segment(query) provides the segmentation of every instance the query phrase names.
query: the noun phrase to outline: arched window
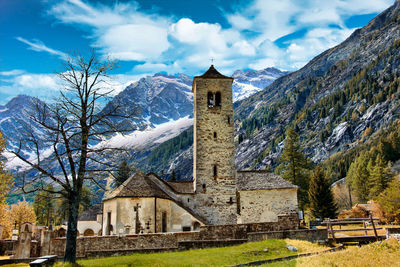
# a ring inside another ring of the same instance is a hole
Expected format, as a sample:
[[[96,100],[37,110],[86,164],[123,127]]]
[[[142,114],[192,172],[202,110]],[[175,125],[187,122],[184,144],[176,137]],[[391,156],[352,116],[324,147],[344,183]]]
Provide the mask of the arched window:
[[[220,107],[221,105],[221,94],[220,92],[216,92],[215,97],[215,105],[216,107]]]
[[[207,106],[210,107],[220,107],[221,105],[221,93],[219,92],[214,93],[212,92],[208,92],[207,95]]]
[[[217,177],[217,167],[215,164],[213,167],[213,176],[216,177]]]
[[[214,140],[218,139],[217,138],[217,132],[214,132]]]
[[[212,92],[208,92],[207,97],[207,103],[208,107],[213,107],[215,102],[214,101],[214,94]]]
[[[83,235],[86,236],[94,236],[94,231],[93,230],[89,228],[90,229],[87,229],[85,230]]]

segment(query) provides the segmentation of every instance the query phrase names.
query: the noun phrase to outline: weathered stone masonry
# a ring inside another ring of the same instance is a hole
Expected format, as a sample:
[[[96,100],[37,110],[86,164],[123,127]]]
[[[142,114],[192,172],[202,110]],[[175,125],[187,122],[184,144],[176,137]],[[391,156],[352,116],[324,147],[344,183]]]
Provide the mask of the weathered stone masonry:
[[[192,206],[199,214],[208,219],[208,224],[231,224],[236,223],[236,205],[235,156],[233,118],[232,89],[233,78],[227,77],[220,74],[212,66],[204,75],[195,77],[193,82],[194,104],[194,115],[195,119],[194,124],[194,169],[193,173],[195,190]],[[210,95],[214,97],[210,102]]]

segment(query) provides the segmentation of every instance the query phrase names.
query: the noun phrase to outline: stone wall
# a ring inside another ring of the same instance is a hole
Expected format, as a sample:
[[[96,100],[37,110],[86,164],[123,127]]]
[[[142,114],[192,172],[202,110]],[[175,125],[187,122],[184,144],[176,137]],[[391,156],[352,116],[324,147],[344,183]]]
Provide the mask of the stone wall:
[[[313,242],[320,241],[327,241],[328,237],[327,229],[300,229],[296,230],[276,231],[266,232],[248,233],[248,241],[260,241],[270,239],[283,239],[287,238],[292,239],[297,239],[309,241]]]
[[[244,224],[220,225],[210,226],[202,226],[200,233],[200,238],[204,240],[223,239],[247,239],[248,233],[261,232],[274,231],[287,230],[298,229],[298,218],[297,213],[289,215],[282,215],[278,216],[278,221],[274,222],[256,223]]]
[[[387,239],[391,238],[395,238],[400,241],[400,228],[386,228],[386,237]]]
[[[5,254],[7,252],[15,251],[13,250],[16,248],[18,241],[14,240],[0,240],[0,256]]]
[[[298,228],[298,218],[296,213],[291,215],[278,216],[278,221],[265,223],[241,224],[210,226],[201,226],[200,231],[194,232],[161,233],[153,234],[113,236],[89,237],[79,237],[77,240],[77,257],[83,257],[101,255],[121,255],[138,251],[153,251],[178,249],[180,242],[187,241],[197,241],[195,246],[202,246],[201,241],[208,242],[211,240],[218,240],[224,243],[230,243],[234,241],[243,242],[248,239],[249,233],[272,231],[286,230]],[[64,255],[66,238],[56,238],[51,240],[51,245],[50,254],[54,254],[60,256]]]
[[[138,250],[142,251],[160,249],[178,249],[178,241],[185,241],[199,238],[199,232],[183,232],[179,233],[163,233],[151,234],[135,235],[113,236],[89,237],[81,237],[77,238],[77,257],[86,257],[87,254],[94,255],[102,255],[102,252],[117,251],[133,252]],[[50,254],[60,256],[64,256],[66,240],[65,238],[56,238],[51,241],[51,247]]]
[[[240,215],[238,218],[238,223],[270,222],[274,222],[278,221],[278,214],[288,214],[296,212],[298,210],[297,199],[297,189],[271,189],[269,190],[261,190],[239,191],[240,197]]]

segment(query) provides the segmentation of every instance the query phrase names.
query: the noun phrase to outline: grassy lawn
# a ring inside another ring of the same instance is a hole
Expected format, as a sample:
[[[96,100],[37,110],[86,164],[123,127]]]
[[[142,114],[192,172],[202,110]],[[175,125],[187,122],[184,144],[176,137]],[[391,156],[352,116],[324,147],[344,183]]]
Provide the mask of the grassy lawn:
[[[145,254],[143,253],[136,253],[129,256],[112,257],[95,259],[81,260],[77,263],[82,266],[172,266],[226,266],[255,261],[291,255],[299,253],[319,251],[327,249],[327,247],[304,241],[294,240],[266,240],[266,241],[246,243],[241,245],[229,247],[204,249],[200,249],[178,252],[152,253]],[[271,266],[295,266],[295,261],[287,265],[288,263],[275,263]],[[299,249],[299,252],[291,252],[286,247],[287,243]],[[268,248],[267,252],[262,250]],[[63,266],[61,263],[56,266]]]
[[[337,252],[323,254],[316,256],[301,258],[297,259],[297,264],[292,266],[331,266],[347,266],[351,267],[378,266],[400,266],[400,243],[394,239],[381,242],[377,242],[360,247],[349,247],[344,250]]]

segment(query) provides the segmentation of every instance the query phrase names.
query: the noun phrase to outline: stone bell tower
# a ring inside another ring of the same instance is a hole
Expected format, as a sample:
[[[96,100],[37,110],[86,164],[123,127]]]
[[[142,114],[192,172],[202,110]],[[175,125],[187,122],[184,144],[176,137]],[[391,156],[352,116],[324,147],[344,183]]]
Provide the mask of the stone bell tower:
[[[236,201],[235,156],[233,115],[232,86],[233,78],[222,75],[212,65],[203,75],[195,77],[193,81],[194,105],[194,118],[193,175],[196,204],[196,210],[206,217],[210,224],[236,224]]]

